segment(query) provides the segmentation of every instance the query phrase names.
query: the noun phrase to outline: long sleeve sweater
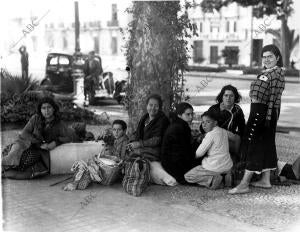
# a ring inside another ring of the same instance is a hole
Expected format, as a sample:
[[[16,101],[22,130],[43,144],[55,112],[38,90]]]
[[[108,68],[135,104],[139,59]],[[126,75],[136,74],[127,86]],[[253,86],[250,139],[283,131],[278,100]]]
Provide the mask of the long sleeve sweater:
[[[201,157],[207,154],[202,161],[202,167],[208,170],[221,173],[230,170],[233,164],[230,156],[229,151],[228,133],[226,130],[216,126],[214,129],[206,134],[202,142],[198,148],[196,152],[196,157]]]

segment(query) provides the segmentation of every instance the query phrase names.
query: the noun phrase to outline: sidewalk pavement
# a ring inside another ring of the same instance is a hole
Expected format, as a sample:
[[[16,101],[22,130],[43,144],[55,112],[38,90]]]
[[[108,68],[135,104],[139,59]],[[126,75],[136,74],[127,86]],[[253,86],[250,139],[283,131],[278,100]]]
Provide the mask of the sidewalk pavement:
[[[300,230],[300,185],[284,186],[274,186],[270,189],[251,188],[251,193],[239,195],[231,195],[227,194],[228,189],[210,190],[195,186],[181,186],[171,187],[152,185],[139,197],[133,197],[124,192],[120,183],[109,186],[94,184],[87,189],[82,191],[66,192],[62,190],[65,182],[51,187],[49,185],[63,179],[68,176],[49,176],[39,179],[24,181],[2,179],[3,213],[3,230],[21,232],[30,231],[34,232],[47,231],[127,231],[131,232],[158,231],[188,231],[192,232],[196,231],[211,232],[219,231],[226,232],[262,232],[266,231],[279,232],[295,232]],[[292,162],[299,154],[300,147],[299,138],[284,134],[277,134],[277,145],[278,155],[281,160]]]
[[[193,71],[187,72],[183,75],[186,75],[194,77],[211,77],[224,79],[243,80],[254,80],[257,76],[258,75],[250,74],[240,74],[233,71],[238,71],[236,70],[232,71],[234,72],[199,72]],[[285,76],[285,81],[288,83],[300,83],[300,73],[298,77]]]

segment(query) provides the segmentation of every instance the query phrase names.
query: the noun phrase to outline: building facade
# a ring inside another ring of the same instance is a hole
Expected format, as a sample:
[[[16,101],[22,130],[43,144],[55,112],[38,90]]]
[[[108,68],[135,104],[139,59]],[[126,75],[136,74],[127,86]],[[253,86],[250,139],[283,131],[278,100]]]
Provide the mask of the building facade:
[[[265,31],[268,29],[276,29],[280,28],[280,21],[278,21],[275,15],[267,16],[263,18],[259,19],[252,17],[252,7],[242,7],[235,3],[231,3],[228,7],[223,7],[219,12],[215,11],[212,13],[203,13],[200,6],[195,7],[189,11],[189,16],[192,22],[196,24],[198,36],[194,36],[190,41],[191,49],[190,54],[192,58],[189,63],[191,65],[199,65],[218,66],[226,64],[226,60],[222,56],[222,49],[238,50],[236,57],[232,61],[233,65],[239,65],[250,66],[250,58],[252,54],[252,65],[257,66],[261,65],[261,53],[262,47],[266,44],[273,43],[274,37]],[[252,53],[251,52],[251,39],[252,41]]]

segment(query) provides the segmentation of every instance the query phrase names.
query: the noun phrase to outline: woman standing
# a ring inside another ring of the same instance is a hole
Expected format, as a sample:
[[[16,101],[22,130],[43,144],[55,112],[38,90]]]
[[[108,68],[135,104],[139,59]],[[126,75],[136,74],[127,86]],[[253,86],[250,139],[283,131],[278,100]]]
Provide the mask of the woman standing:
[[[242,144],[242,156],[245,161],[246,166],[244,175],[239,185],[229,191],[230,194],[244,193],[249,192],[249,184],[254,173],[262,173],[262,177],[259,181],[251,183],[252,187],[271,188],[270,177],[270,171],[277,168],[277,158],[275,140],[276,128],[279,115],[280,114],[281,98],[285,85],[284,73],[281,53],[275,45],[266,45],[262,50],[262,60],[265,70],[258,76],[256,80],[251,83],[249,95],[251,99],[251,104],[250,113],[245,132]]]
[[[41,99],[38,105],[36,114],[32,116],[14,143],[10,145],[10,150],[2,158],[2,165],[5,177],[19,179],[27,179],[48,173],[50,168],[50,162],[49,151],[53,149],[57,146],[63,143],[70,142],[73,136],[64,124],[60,120],[58,113],[59,113],[59,108],[52,98],[45,97]]]

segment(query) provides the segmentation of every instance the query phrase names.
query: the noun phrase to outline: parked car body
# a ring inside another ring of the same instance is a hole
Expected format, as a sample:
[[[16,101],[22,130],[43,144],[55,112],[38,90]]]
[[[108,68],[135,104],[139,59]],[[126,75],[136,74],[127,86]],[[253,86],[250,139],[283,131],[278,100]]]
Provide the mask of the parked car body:
[[[48,90],[55,93],[64,94],[70,94],[74,92],[75,88],[74,80],[77,78],[84,78],[84,64],[88,56],[84,54],[73,55],[62,53],[49,53],[46,59],[46,69],[45,78],[41,82],[41,88]],[[99,92],[101,92],[100,96],[108,98],[113,96],[120,104],[122,99],[125,94],[125,89],[124,87],[126,83],[126,76],[124,76],[121,86],[124,86],[120,89],[120,80],[115,83],[112,71],[105,70],[98,78],[94,93],[90,93],[89,104],[93,104],[92,103]],[[94,59],[98,59],[101,63],[101,57],[96,55]],[[102,79],[103,83],[100,83]],[[116,84],[118,86],[116,89]]]
[[[46,59],[46,69],[45,78],[41,81],[41,85],[47,89],[48,90],[57,93],[72,93],[74,90],[74,86],[72,74],[74,57],[71,55],[60,53],[49,53]]]

